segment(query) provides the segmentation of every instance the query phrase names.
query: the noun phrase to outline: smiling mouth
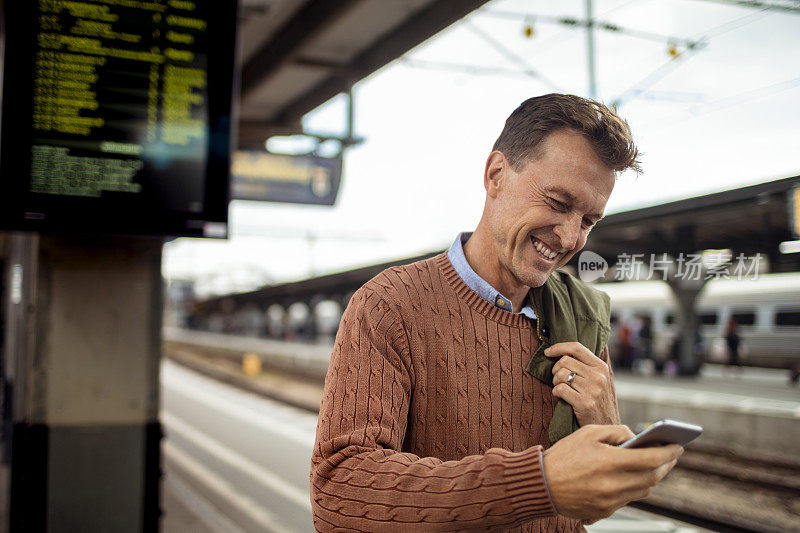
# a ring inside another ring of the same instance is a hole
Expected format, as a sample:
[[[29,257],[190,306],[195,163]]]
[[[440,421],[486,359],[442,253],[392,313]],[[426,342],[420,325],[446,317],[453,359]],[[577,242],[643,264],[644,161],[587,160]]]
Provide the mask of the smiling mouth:
[[[532,236],[530,238],[533,245],[540,257],[549,262],[553,262],[560,254],[546,245],[541,241]]]

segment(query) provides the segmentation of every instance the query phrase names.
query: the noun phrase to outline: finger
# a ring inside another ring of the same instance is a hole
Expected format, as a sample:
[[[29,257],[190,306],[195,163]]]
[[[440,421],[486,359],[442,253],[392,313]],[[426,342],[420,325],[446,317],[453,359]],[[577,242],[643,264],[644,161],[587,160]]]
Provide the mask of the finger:
[[[561,355],[569,355],[587,365],[595,366],[604,362],[596,356],[587,348],[579,342],[564,342],[554,344],[545,350],[544,354],[549,357],[555,357]]]
[[[655,477],[656,483],[660,482],[674,467],[677,463],[677,458],[661,466],[655,470]]]
[[[623,455],[617,458],[621,461],[620,467],[626,470],[654,470],[677,459],[682,453],[682,447],[676,444],[655,447],[639,448],[617,448]]]
[[[622,505],[626,505],[628,503],[632,501],[640,500],[648,497],[650,493],[651,486],[642,486],[619,492],[620,499],[624,501]]]
[[[677,461],[671,461],[655,470],[647,471],[617,471],[616,481],[618,494],[626,499],[626,501],[630,501],[646,497],[651,489],[661,481],[671,470],[675,465]]]
[[[563,383],[569,385],[574,385],[575,380],[579,378],[577,371],[571,383],[568,382],[569,377],[573,371],[567,367],[563,367],[557,370],[554,369],[553,376],[553,382],[554,386]]]
[[[562,368],[568,368],[568,369],[584,376],[588,376],[591,368],[583,363],[569,356],[562,356],[555,364],[553,367],[553,372],[554,374]]]
[[[576,390],[565,383],[557,384],[553,389],[553,396],[557,398],[562,399],[571,405],[574,409],[581,406],[581,401],[580,394]]]
[[[647,460],[648,457],[650,457],[659,464],[663,464],[679,458],[683,453],[683,447],[677,444],[667,444],[669,445],[651,446],[643,448],[633,448],[628,450],[630,451],[637,452],[643,460]]]
[[[569,377],[572,372],[569,368],[564,367],[554,375],[554,387],[560,384],[564,384],[582,394],[586,393],[590,384],[588,379],[584,377],[581,373],[576,372],[571,382],[569,381]]]
[[[632,438],[635,434],[626,425],[593,425],[591,430],[593,434],[594,439],[607,445],[616,446]]]

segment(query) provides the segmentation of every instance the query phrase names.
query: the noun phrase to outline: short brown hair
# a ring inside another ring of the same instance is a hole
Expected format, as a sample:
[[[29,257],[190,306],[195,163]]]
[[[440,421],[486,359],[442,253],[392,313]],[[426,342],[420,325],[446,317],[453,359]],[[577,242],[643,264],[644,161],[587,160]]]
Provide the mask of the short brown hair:
[[[574,130],[582,134],[592,145],[599,158],[612,170],[619,172],[629,169],[641,172],[638,149],[633,142],[629,125],[613,111],[601,103],[574,95],[558,94],[554,93],[531,98],[523,102],[507,119],[503,130],[494,145],[493,150],[503,152],[514,170],[520,171],[526,162],[538,156],[537,148],[545,137],[556,130],[566,128]]]

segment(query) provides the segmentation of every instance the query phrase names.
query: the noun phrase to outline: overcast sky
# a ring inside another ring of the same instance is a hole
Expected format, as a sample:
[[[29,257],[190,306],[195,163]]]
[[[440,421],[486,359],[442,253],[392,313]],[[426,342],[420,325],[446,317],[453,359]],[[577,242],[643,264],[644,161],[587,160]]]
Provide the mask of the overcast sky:
[[[178,239],[165,246],[164,273],[167,278],[196,278],[201,294],[221,293],[330,272],[447,247],[459,231],[474,229],[482,210],[484,195],[482,176],[485,160],[508,115],[525,98],[555,91],[589,96],[585,30],[549,22],[552,16],[585,18],[584,1],[495,0],[356,85],[356,133],[367,141],[346,153],[342,185],[335,207],[326,207],[234,201],[230,207],[231,238],[225,241]],[[608,104],[622,98],[618,112],[629,121],[643,156],[643,175],[621,175],[606,210],[611,213],[800,174],[800,14],[758,10],[702,0],[595,0],[595,19],[634,30],[676,39],[679,57],[671,61],[668,42],[596,30],[597,98]],[[339,97],[306,116],[307,131],[337,133],[344,131],[344,100]],[[533,28],[533,37],[524,36],[525,13]],[[685,40],[702,43],[693,50],[686,50]]]

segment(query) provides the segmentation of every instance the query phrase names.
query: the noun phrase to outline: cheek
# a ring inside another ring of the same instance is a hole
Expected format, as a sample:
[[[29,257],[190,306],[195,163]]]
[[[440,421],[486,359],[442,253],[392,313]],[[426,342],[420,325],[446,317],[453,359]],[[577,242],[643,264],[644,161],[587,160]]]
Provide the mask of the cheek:
[[[515,218],[511,229],[517,237],[527,239],[527,235],[532,232],[540,232],[546,228],[551,228],[561,222],[563,215],[557,213],[545,204],[535,203],[523,212],[519,212]]]
[[[589,234],[589,230],[586,230],[582,231],[576,244],[576,249],[578,250],[582,249],[585,245],[587,241]]]
[[[504,230],[506,223],[502,214],[499,210],[494,210],[489,217],[491,230],[495,237],[498,241],[500,237],[504,232]]]

